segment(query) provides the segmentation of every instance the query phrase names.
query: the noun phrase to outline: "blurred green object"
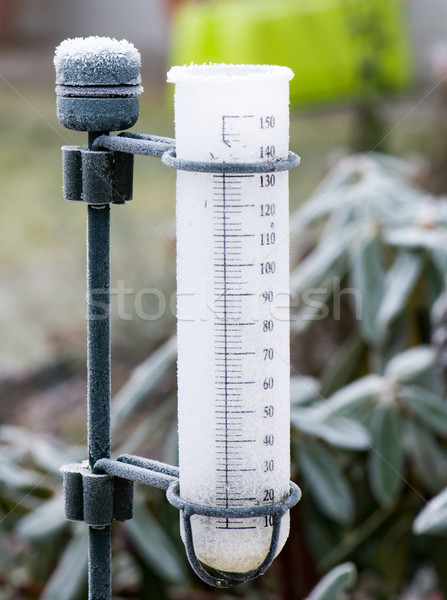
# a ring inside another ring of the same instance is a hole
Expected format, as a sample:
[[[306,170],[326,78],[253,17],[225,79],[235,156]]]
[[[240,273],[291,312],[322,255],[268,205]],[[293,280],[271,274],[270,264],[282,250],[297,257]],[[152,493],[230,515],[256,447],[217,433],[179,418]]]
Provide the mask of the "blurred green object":
[[[287,65],[295,71],[295,77],[291,84],[291,103],[304,104],[346,99],[353,100],[370,99],[378,94],[404,89],[411,81],[411,55],[402,0],[211,0],[205,3],[189,0],[178,12],[174,21],[171,42],[171,64],[182,64],[212,62],[272,64]]]

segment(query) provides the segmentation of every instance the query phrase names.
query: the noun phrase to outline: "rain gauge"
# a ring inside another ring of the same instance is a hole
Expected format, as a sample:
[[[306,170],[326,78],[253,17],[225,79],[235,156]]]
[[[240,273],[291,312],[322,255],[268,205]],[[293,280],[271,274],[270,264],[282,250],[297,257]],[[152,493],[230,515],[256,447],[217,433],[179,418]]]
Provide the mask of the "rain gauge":
[[[237,169],[241,163],[274,162],[288,157],[289,123],[289,82],[293,75],[289,68],[270,66],[195,65],[171,68],[167,80],[175,84],[175,119],[176,153],[178,160],[231,165],[228,171],[209,173],[177,171],[177,232],[178,405],[180,474],[180,495],[189,501],[228,509],[256,506],[282,500],[289,494],[290,467],[289,412],[289,273],[288,172],[257,172]],[[192,526],[195,550],[199,559],[215,569],[233,572],[247,572],[259,566],[269,549],[272,533],[272,515],[252,519],[193,517]],[[288,536],[288,513],[282,518],[279,549]]]
[[[89,524],[89,599],[111,597],[110,557],[111,553],[110,523],[132,518],[133,481],[165,489],[170,503],[180,509],[182,537],[191,566],[206,583],[225,588],[263,574],[284,544],[289,530],[289,508],[298,502],[301,492],[290,479],[289,432],[289,279],[288,170],[298,165],[300,159],[289,150],[289,82],[294,74],[287,67],[246,65],[195,65],[171,68],[167,80],[175,84],[175,140],[132,132],[111,136],[110,132],[132,127],[138,117],[138,96],[141,92],[138,53],[130,43],[101,37],[63,41],[55,54],[58,118],[67,128],[89,132],[89,146],[63,146],[64,197],[88,204],[87,236],[88,290],[88,424],[89,462],[63,467],[67,518]],[[133,154],[161,157],[162,163],[177,170],[177,305],[179,468],[141,457],[126,455],[110,459],[110,313],[98,314],[98,306],[109,306],[110,258],[109,230],[110,206],[132,200]]]

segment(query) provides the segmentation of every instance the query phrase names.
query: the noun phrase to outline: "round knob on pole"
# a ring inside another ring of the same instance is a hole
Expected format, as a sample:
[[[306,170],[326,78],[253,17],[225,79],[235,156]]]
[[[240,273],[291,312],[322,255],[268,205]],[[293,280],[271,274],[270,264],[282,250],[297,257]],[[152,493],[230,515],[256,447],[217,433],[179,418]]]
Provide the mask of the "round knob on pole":
[[[57,114],[59,120],[65,127],[79,131],[104,132],[126,129],[134,125],[138,118],[139,110],[139,100],[137,96],[142,92],[140,72],[141,59],[138,51],[130,42],[104,37],[66,39],[56,49],[54,60],[56,73]]]

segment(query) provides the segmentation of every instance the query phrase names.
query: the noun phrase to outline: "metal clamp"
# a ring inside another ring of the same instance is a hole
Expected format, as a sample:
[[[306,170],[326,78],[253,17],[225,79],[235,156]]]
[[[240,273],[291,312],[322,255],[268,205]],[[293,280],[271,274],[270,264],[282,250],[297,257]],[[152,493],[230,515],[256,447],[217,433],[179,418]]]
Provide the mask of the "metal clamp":
[[[93,149],[100,150],[111,150],[123,153],[139,154],[148,156],[161,157],[162,163],[171,168],[188,171],[207,173],[266,173],[284,171],[297,167],[300,163],[300,157],[289,150],[287,158],[251,163],[212,162],[183,160],[177,158],[175,148],[175,140],[171,138],[143,134],[123,132],[117,136],[102,135],[97,137],[93,145]]]
[[[101,135],[96,138],[92,147],[95,150],[107,150],[118,151],[123,153],[145,155],[145,156],[160,157],[168,150],[175,148],[175,140],[171,138],[131,132],[124,132],[116,136]]]
[[[102,528],[110,524],[114,521],[124,521],[132,518],[133,496],[133,481],[111,476],[111,475],[94,473],[89,467],[87,461],[83,463],[69,464],[62,467],[65,502],[65,516],[67,520],[82,521],[95,528]]]
[[[90,205],[121,204],[132,199],[133,183],[133,154],[116,151],[94,151],[82,146],[62,146],[63,172],[63,183],[64,199],[71,201],[81,201]]]
[[[117,460],[101,459],[95,463],[93,473],[111,477],[118,481],[120,479],[136,482],[166,490],[166,495],[169,502],[181,511],[185,535],[185,543],[186,553],[190,564],[197,575],[206,583],[215,587],[224,588],[239,584],[257,577],[265,572],[271,564],[276,555],[279,539],[282,516],[301,499],[301,490],[294,482],[290,482],[290,494],[280,502],[267,505],[241,508],[225,508],[202,505],[184,500],[179,495],[179,468],[164,463],[131,455],[122,455]],[[272,535],[269,550],[263,562],[254,570],[244,573],[230,573],[219,571],[219,577],[212,576],[203,566],[197,556],[194,547],[191,519],[195,515],[218,518],[253,518],[267,516],[273,516]]]

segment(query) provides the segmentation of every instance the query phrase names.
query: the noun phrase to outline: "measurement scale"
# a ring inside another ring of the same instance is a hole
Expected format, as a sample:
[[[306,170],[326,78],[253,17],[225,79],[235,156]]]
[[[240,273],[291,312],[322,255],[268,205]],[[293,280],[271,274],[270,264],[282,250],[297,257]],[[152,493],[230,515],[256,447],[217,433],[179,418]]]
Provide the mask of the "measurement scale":
[[[178,330],[178,396],[180,496],[190,502],[223,508],[259,506],[278,502],[289,494],[290,465],[289,412],[289,311],[288,172],[239,173],[235,171],[217,173],[177,172],[177,308]],[[193,65],[171,68],[167,80],[176,84],[175,102],[176,153],[179,160],[238,164],[265,162],[287,158],[289,130],[288,85],[293,73],[285,67],[230,65]],[[192,516],[192,527],[195,552],[202,562],[215,569],[237,573],[253,570],[262,563],[270,546],[273,516],[242,519]],[[279,549],[284,545],[289,529],[289,513],[282,518]]]

